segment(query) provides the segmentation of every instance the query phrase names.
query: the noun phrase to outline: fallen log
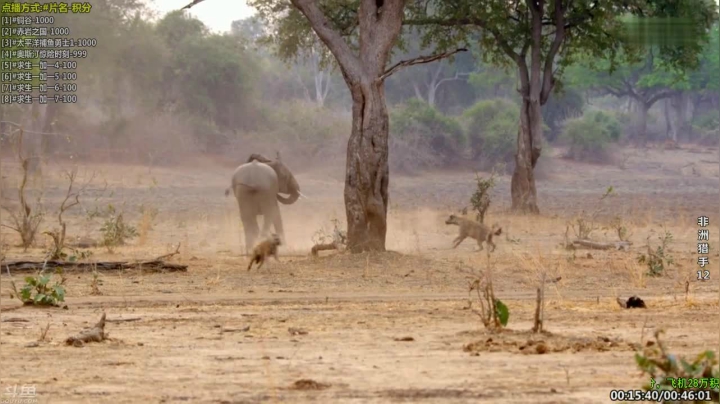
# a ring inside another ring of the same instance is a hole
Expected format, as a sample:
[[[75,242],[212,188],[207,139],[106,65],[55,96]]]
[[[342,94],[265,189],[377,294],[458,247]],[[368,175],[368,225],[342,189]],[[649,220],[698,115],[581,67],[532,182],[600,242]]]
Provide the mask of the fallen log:
[[[587,240],[573,240],[573,247],[583,247],[591,249],[602,250],[609,250],[613,249],[618,250],[628,250],[632,243],[627,241],[608,242],[606,243],[598,242]]]
[[[41,270],[45,268],[58,268],[69,269],[115,271],[113,270],[137,269],[152,272],[187,272],[187,265],[165,263],[163,259],[179,254],[180,242],[176,248],[173,252],[158,257],[151,260],[130,262],[126,261],[114,261],[88,262],[66,261],[53,260],[43,261],[22,261],[0,262],[0,268],[18,271],[34,271]]]
[[[78,262],[50,260],[48,261],[18,261],[4,262],[0,263],[3,269],[7,269],[17,271],[32,271],[41,270],[44,268],[63,268],[63,270],[84,270],[115,271],[130,269],[137,269],[152,272],[187,272],[187,265],[173,264],[158,260],[135,262],[120,261],[114,262],[110,261],[98,262]]]

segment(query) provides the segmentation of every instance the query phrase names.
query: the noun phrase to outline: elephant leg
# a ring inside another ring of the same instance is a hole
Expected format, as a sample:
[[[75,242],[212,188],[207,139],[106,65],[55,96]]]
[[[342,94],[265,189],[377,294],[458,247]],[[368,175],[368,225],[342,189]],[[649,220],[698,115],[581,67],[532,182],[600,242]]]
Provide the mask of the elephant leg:
[[[255,244],[259,231],[256,218],[257,214],[257,210],[252,195],[244,195],[240,194],[238,198],[239,209],[245,236],[245,251],[249,254]]]
[[[245,213],[241,211],[241,219],[243,223],[244,232],[245,236],[245,245],[246,253],[250,253],[255,244],[259,231],[255,215],[251,214]]]
[[[272,218],[272,223],[274,227],[276,233],[280,239],[282,244],[286,244],[283,225],[279,207],[277,203],[278,202],[274,202],[271,209],[269,209],[269,214],[267,217],[269,223]]]
[[[269,237],[270,233],[269,233],[272,222],[272,218],[270,214],[266,211],[263,215],[262,237]]]

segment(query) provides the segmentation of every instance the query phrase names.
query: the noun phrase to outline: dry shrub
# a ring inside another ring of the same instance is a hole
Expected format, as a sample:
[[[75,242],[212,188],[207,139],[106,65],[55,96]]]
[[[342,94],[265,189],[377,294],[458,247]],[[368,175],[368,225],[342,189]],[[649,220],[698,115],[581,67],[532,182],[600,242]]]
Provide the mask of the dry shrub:
[[[141,208],[141,217],[138,230],[138,241],[140,246],[146,245],[148,238],[149,234],[153,229],[154,225],[154,221],[156,217],[159,212],[157,208],[145,206],[144,204]]]

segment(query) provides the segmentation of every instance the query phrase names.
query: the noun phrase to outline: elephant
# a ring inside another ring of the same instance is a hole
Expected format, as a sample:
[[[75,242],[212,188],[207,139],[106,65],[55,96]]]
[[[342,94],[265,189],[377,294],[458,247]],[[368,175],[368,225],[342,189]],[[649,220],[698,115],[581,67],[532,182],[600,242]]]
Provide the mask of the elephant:
[[[302,194],[298,183],[292,173],[281,161],[279,152],[275,161],[271,160],[259,154],[251,154],[246,163],[239,166],[233,174],[230,188],[226,189],[225,193],[227,197],[232,190],[237,200],[241,220],[244,228],[246,254],[251,251],[258,237],[259,231],[257,221],[257,215],[263,215],[262,235],[267,235],[271,224],[275,227],[275,233],[280,237],[281,243],[285,244],[283,225],[278,202],[288,205],[295,203]],[[284,198],[280,193],[290,195]]]

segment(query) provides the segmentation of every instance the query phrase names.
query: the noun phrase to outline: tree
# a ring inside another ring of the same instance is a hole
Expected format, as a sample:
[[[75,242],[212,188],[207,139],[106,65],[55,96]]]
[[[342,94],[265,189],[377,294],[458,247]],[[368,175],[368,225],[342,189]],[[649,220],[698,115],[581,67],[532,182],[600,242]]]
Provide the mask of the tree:
[[[435,109],[438,99],[438,93],[441,88],[449,88],[448,84],[457,81],[466,81],[475,68],[474,57],[468,52],[455,58],[453,63],[443,60],[436,63],[423,65],[403,71],[391,78],[393,88],[402,86],[407,88],[416,98],[424,101]],[[402,36],[403,53],[397,55],[405,59],[409,59],[418,55],[423,50],[422,33],[415,29],[404,29]]]
[[[287,59],[295,57],[300,50],[310,48],[314,42],[313,31],[331,53],[338,66],[352,97],[352,127],[347,149],[345,190],[344,195],[348,225],[348,248],[351,252],[384,251],[387,227],[388,191],[389,181],[388,148],[389,121],[384,88],[384,80],[403,67],[430,62],[454,55],[460,49],[399,62],[388,68],[391,52],[400,35],[407,8],[405,0],[365,0],[353,1],[331,0],[253,0],[248,3],[257,9],[259,16],[274,28],[271,37],[281,56]],[[203,1],[195,0],[193,5]]]
[[[718,70],[720,72],[720,24],[715,23],[711,30],[709,43],[705,47],[701,57],[699,68],[690,72],[687,77],[689,88],[680,94],[675,101],[675,105],[677,109],[677,115],[681,125],[686,124],[685,120],[693,121],[696,116],[705,113],[714,113],[720,104],[720,82],[716,79]],[[692,125],[687,130],[693,134]]]
[[[322,55],[325,50],[324,46],[318,41],[307,50],[303,54],[305,60],[302,67],[308,68],[313,82],[314,95],[311,96],[310,91],[306,85],[303,77],[300,73],[300,69],[294,69],[297,77],[305,95],[306,100],[316,103],[318,107],[323,107],[332,83],[332,69],[328,67],[328,63],[323,63],[327,58]]]
[[[447,47],[466,40],[469,33],[480,31],[480,41],[484,50],[483,57],[499,66],[512,66],[517,68],[522,103],[515,161],[516,165],[511,184],[512,206],[514,211],[539,213],[533,170],[541,154],[542,134],[542,107],[560,82],[564,68],[579,56],[602,57],[607,56],[613,63],[618,50],[624,45],[630,47],[624,35],[623,23],[619,17],[626,12],[649,16],[672,16],[679,8],[664,3],[683,2],[675,0],[640,1],[626,0],[486,0],[480,8],[476,2],[456,0],[432,3],[436,6],[427,18],[408,21],[409,24],[430,26]],[[704,9],[711,7],[705,0],[696,0],[694,6]]]
[[[672,86],[679,84],[682,80],[681,72],[675,71],[659,62],[652,49],[644,54],[644,60],[636,63],[628,63],[617,67],[610,73],[609,68],[610,62],[605,60],[595,63],[593,67],[581,68],[578,76],[579,84],[597,90],[602,94],[608,94],[620,98],[629,97],[638,114],[635,124],[635,132],[634,137],[643,145],[646,141],[647,137],[646,133],[648,112],[657,102],[672,96],[674,92]]]

